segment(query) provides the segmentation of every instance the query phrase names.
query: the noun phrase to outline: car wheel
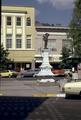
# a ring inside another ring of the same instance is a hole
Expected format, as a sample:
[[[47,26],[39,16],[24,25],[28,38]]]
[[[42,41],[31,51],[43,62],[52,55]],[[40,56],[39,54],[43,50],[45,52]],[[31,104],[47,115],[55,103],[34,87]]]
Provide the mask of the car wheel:
[[[80,92],[80,97],[81,95],[81,90]]]
[[[9,75],[9,78],[11,78],[11,75]]]
[[[16,76],[14,74],[10,77],[14,78]]]
[[[70,95],[66,93],[65,99],[66,97],[66,99],[70,97]]]
[[[21,78],[25,77],[23,76],[25,75],[21,74]]]

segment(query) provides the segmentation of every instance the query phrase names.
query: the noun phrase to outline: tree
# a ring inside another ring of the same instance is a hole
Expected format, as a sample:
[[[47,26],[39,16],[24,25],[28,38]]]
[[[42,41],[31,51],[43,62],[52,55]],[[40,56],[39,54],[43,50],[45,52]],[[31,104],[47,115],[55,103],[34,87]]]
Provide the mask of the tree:
[[[69,60],[68,62],[67,59],[69,58],[70,54],[70,49],[64,46],[62,49],[62,54],[61,52],[62,56],[61,59],[62,61],[60,65],[60,67],[65,68],[69,68],[70,66]]]
[[[74,57],[81,57],[81,0],[76,0],[74,4],[76,6],[74,6],[72,19],[69,25],[70,28],[69,33],[70,34],[68,34],[71,39],[72,37],[71,41],[72,51],[72,55],[74,55]]]
[[[10,60],[7,58],[9,53],[8,54],[8,50],[5,50],[3,46],[3,45],[0,44],[0,69],[5,69],[7,66],[7,64]]]

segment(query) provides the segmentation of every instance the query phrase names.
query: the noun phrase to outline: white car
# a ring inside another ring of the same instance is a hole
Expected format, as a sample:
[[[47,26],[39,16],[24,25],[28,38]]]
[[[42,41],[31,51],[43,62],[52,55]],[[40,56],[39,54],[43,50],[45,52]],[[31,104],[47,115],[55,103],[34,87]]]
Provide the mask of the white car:
[[[68,83],[65,84],[62,90],[63,90],[64,93],[65,91],[66,97],[69,97],[71,95],[81,95],[81,80],[76,80],[78,81],[72,81]]]

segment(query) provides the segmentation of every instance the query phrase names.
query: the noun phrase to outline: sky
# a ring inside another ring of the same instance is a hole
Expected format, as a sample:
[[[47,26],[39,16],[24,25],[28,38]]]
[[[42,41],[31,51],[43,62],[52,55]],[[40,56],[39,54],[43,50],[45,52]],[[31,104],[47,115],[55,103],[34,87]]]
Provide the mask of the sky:
[[[14,5],[18,6],[16,5],[21,6],[31,6],[35,8],[36,13],[35,17],[36,21],[38,21],[42,23],[56,24],[62,24],[62,26],[68,26],[71,20],[72,16],[73,9],[74,5],[74,1],[76,0],[2,0],[1,4],[4,5]]]

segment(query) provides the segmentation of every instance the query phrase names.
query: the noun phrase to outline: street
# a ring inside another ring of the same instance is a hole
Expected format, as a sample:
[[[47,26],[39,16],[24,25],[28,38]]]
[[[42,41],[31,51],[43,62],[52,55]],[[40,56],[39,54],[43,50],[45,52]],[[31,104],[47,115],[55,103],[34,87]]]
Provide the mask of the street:
[[[21,79],[11,78],[1,78],[0,85],[0,93],[4,96],[32,96],[36,97],[36,96],[40,97],[44,96],[42,97],[46,96],[44,97],[48,96],[46,97],[56,96],[61,93],[61,87],[59,87],[59,83],[62,87],[61,83],[62,84],[63,84],[67,81],[65,80],[64,79],[65,78],[61,78],[59,79],[63,79],[61,80],[58,81],[59,78],[57,78],[56,77],[56,82],[51,83],[49,82],[45,83],[41,83],[37,80],[33,80],[31,77],[31,79],[27,78],[23,79],[25,78]]]
[[[1,96],[0,99],[0,120],[81,120],[81,99],[79,98],[74,98],[68,99],[56,97],[15,97]]]
[[[68,99],[66,99],[64,93],[61,92],[61,87],[62,85],[66,83],[66,80],[63,78],[56,78],[57,81],[53,83],[48,83],[50,82],[44,83],[40,83],[39,81],[27,78],[22,80],[14,78],[2,78],[0,82],[0,120],[81,120],[81,97],[79,96],[73,96]],[[61,85],[60,87],[59,84]]]

